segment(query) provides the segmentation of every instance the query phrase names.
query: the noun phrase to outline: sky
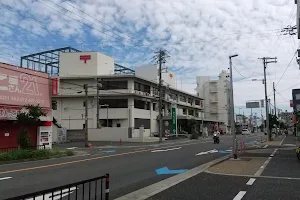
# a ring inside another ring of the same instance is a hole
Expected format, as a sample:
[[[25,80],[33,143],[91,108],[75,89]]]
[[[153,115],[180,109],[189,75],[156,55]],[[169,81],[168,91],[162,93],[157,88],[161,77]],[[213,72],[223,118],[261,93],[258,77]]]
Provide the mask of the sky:
[[[208,76],[217,77],[221,70],[228,70],[228,56],[234,54],[240,54],[233,59],[234,100],[236,107],[236,113],[243,112],[247,114],[251,111],[245,108],[245,101],[264,99],[263,70],[263,63],[258,57],[277,57],[277,63],[271,63],[267,65],[267,74],[268,96],[273,100],[272,85],[274,81],[277,91],[276,96],[277,106],[284,110],[290,110],[289,101],[292,97],[292,89],[300,87],[299,77],[300,73],[295,54],[299,42],[296,35],[283,35],[282,28],[296,25],[296,6],[293,0],[160,0],[0,0],[0,7],[1,16],[0,25],[0,62],[4,62],[19,65],[21,56],[57,48],[68,46],[85,51],[99,51],[113,57],[117,63],[130,68],[138,66],[151,64],[154,53],[159,49],[166,49],[169,54],[166,65],[177,74],[177,79],[183,81],[178,88],[188,92],[195,93],[196,83],[196,76]],[[260,114],[260,108],[253,111]]]

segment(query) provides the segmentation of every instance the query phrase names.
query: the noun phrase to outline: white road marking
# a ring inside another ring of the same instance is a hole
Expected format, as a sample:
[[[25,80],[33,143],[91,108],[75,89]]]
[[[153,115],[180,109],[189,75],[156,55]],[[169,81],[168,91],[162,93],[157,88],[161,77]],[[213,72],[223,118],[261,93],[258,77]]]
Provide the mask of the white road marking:
[[[163,149],[151,151],[152,153],[159,152],[163,152],[175,150],[181,149],[183,147],[176,147],[178,148],[167,149]]]
[[[284,137],[280,143],[279,145],[281,146],[286,137],[285,135]]]
[[[267,148],[269,146],[267,145],[266,145],[262,148]]]
[[[77,148],[79,147],[70,147],[68,148],[65,149],[72,150]]]
[[[241,200],[246,193],[246,191],[240,191],[234,198],[233,200]]]
[[[209,154],[210,153],[216,153],[219,151],[215,149],[213,150],[208,151],[204,152],[201,152],[197,154],[196,155],[196,156]]]
[[[41,196],[38,196],[34,199],[37,200],[58,200],[62,199],[60,193],[61,195],[61,192],[60,191],[56,191],[56,193],[55,191],[52,198],[52,193],[46,194],[45,193],[44,198],[41,194]],[[70,187],[70,191],[69,193],[69,189],[66,189],[62,190],[62,198],[63,197],[71,195],[77,188],[76,187],[72,187],[71,189]],[[33,198],[29,198],[31,199],[26,199],[29,200],[33,200]]]
[[[255,173],[255,176],[260,176],[261,175],[263,171],[271,160],[277,151],[279,149],[275,149],[273,152],[264,163],[260,168],[261,169],[257,169],[259,170]]]
[[[248,182],[247,181],[246,185],[253,185],[253,183],[254,183],[256,179],[254,178],[250,178]]]
[[[0,178],[0,181],[10,179],[13,177],[2,177],[4,178]]]

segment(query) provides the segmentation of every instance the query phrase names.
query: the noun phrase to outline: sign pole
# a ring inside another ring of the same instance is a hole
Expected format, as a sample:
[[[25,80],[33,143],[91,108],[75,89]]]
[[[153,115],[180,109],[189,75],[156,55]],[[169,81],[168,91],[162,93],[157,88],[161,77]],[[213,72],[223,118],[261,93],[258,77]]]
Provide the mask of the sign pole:
[[[177,138],[178,137],[177,128],[177,119],[176,106],[174,103],[172,106],[172,133],[174,136],[175,134]]]

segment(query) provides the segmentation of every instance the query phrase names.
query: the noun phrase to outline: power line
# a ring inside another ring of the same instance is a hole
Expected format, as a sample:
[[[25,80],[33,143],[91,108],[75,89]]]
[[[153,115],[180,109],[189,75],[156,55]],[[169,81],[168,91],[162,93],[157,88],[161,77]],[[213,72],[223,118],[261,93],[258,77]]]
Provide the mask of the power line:
[[[283,77],[287,70],[290,66],[292,62],[296,55],[297,51],[293,54],[293,56],[289,63],[285,69],[283,73],[280,78],[276,84],[275,88],[276,86],[277,88],[277,86]]]

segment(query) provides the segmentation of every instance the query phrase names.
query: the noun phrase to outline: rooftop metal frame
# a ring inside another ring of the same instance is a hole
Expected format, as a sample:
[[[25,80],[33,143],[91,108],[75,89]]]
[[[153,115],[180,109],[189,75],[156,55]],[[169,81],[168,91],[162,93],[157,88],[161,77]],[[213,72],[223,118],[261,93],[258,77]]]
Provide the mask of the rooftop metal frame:
[[[52,76],[59,76],[60,66],[59,64],[60,52],[80,52],[82,51],[76,49],[69,46],[69,47],[60,48],[41,52],[28,55],[24,56],[21,57],[20,66],[20,67],[30,69],[37,71],[49,73],[51,77]],[[115,63],[115,67],[114,72],[116,74],[135,74],[134,70]]]
[[[120,65],[115,63],[115,67],[114,72],[116,74],[135,74],[135,71],[134,70]]]
[[[63,47],[65,48],[60,48],[41,52],[24,56],[21,57],[20,66],[20,67],[25,68],[31,69],[36,71],[45,72],[50,74],[50,76],[58,76],[59,74],[59,60],[60,52],[79,52],[81,51],[71,47]]]

